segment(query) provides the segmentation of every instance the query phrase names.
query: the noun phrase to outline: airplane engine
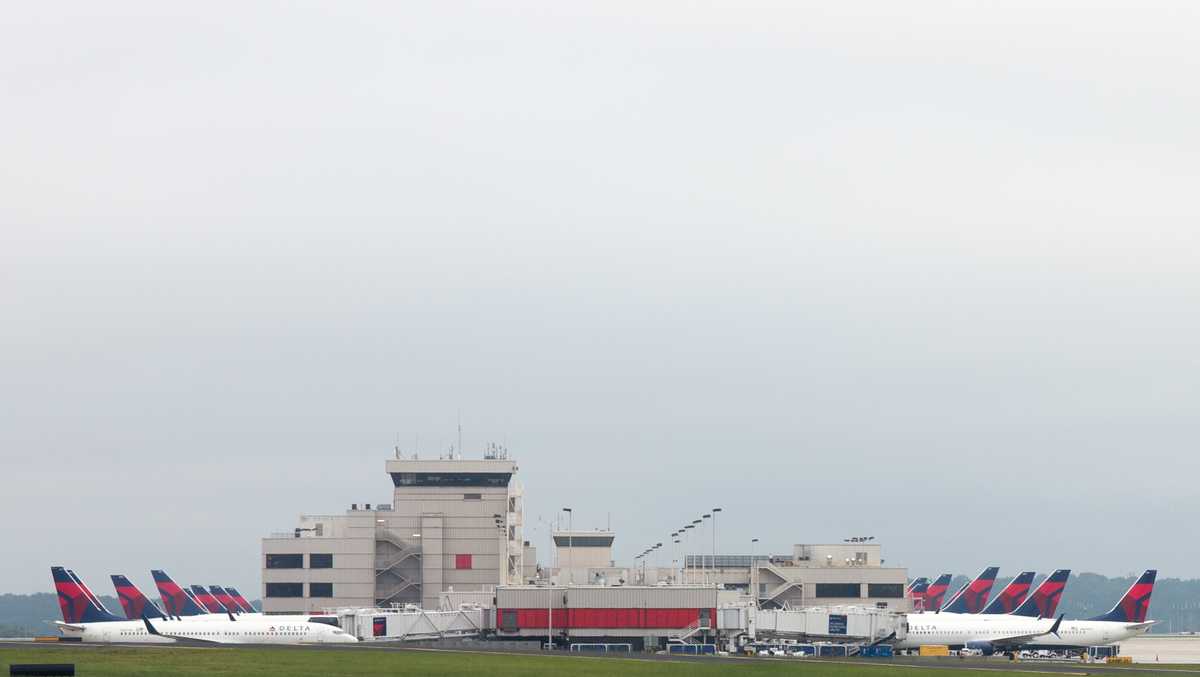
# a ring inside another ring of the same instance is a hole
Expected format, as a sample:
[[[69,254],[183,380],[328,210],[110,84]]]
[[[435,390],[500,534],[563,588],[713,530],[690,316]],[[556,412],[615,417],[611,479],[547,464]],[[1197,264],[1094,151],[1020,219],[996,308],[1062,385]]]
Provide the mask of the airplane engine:
[[[979,651],[985,656],[991,656],[995,654],[996,650],[995,646],[990,641],[969,641],[964,645],[968,649]]]

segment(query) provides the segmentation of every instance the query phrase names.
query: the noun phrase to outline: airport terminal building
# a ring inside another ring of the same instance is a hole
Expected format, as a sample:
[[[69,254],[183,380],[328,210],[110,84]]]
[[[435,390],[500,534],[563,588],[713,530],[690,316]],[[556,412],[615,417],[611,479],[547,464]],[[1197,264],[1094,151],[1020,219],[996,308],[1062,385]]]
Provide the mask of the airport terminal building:
[[[386,461],[386,471],[394,487],[391,504],[354,504],[341,515],[302,515],[295,530],[262,538],[262,609],[268,613],[306,612],[337,607],[385,607],[413,605],[436,610],[445,591],[491,592],[499,585],[524,583],[526,554],[534,564],[537,556],[522,540],[522,493],[514,477],[518,466],[504,454],[494,453],[479,459],[450,458],[430,460],[397,458]]]

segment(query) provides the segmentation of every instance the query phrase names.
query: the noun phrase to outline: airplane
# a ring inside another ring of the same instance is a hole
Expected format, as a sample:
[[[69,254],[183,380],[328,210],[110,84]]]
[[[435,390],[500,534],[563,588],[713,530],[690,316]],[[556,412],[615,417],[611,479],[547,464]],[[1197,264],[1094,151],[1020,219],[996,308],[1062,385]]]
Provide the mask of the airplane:
[[[923,610],[925,597],[930,583],[928,578],[924,577],[919,577],[910,583],[908,587],[905,591],[905,596],[909,598],[913,601],[913,608],[919,610]]]
[[[144,631],[132,632],[114,641],[150,641],[159,640],[200,642],[222,644],[303,644],[326,643],[356,643],[360,640],[338,627],[318,622],[291,622],[267,617],[236,619],[230,612],[228,621],[217,621],[205,623],[189,623],[185,621],[153,621],[143,617]]]
[[[977,577],[965,585],[940,609],[938,613],[952,613],[977,614],[984,608],[998,573],[999,567],[988,567]]]
[[[905,593],[910,595],[918,588],[924,589],[928,587],[930,580],[926,577],[918,577],[909,583],[908,587],[906,588]]]
[[[127,620],[135,620],[145,617],[166,619],[167,615],[162,611],[150,600],[144,596],[141,592],[126,576],[113,574],[111,578]]]
[[[144,616],[138,620],[123,620],[108,612],[81,582],[62,567],[52,567],[51,572],[64,618],[55,622],[62,636],[85,642],[112,643],[165,643],[193,641],[222,644],[276,644],[355,643],[357,638],[326,622],[297,617],[265,616],[238,618],[228,611],[225,618],[199,622],[195,620],[152,620]]]
[[[1069,578],[1071,569],[1058,569],[1040,583],[1031,595],[1015,609],[1011,613],[1015,615],[1044,618],[1051,617],[1055,614]]]
[[[255,613],[257,612],[251,603],[247,600],[235,589],[231,587],[226,587],[226,589],[234,600],[242,609],[245,613]]]
[[[229,613],[239,614],[243,617],[263,617],[262,612],[254,611],[249,602],[245,602],[245,607],[251,610],[243,612],[224,609],[219,613],[210,613],[196,595],[190,594],[188,590],[179,586],[162,570],[151,570],[161,597],[168,619],[183,620],[224,620]],[[278,619],[282,622],[317,622],[333,626],[337,625],[336,617],[330,615],[314,614],[271,614],[271,618]],[[131,585],[127,592],[145,598],[137,588]],[[219,603],[213,598],[212,604]],[[214,596],[206,593],[207,598]],[[194,590],[201,586],[192,586]]]
[[[1144,571],[1111,610],[1105,614],[1084,620],[1067,621],[1063,625],[1057,637],[1045,637],[1033,642],[1029,648],[1081,648],[1115,643],[1147,633],[1157,621],[1147,620],[1149,606],[1157,571],[1152,569]]]
[[[933,582],[929,584],[922,599],[923,604],[922,610],[935,612],[940,609],[942,602],[952,579],[952,574],[942,574]]]
[[[228,610],[236,614],[244,613],[244,611],[228,591],[223,587],[215,586],[209,586],[209,590],[219,603]]]
[[[155,583],[161,598],[163,609],[171,616],[178,618],[186,616],[201,616],[210,613],[184,589],[177,585],[163,570],[151,570],[152,577]]]
[[[1011,613],[1023,603],[1029,591],[1036,572],[1032,571],[1026,571],[1021,573],[1002,589],[979,613],[986,614],[1004,614]],[[1048,614],[1044,614],[1043,617],[1051,616],[1052,612]]]
[[[899,649],[915,648],[925,644],[946,645],[978,650],[986,655],[1023,648],[1077,648],[1110,644],[1146,633],[1155,622],[1145,620],[1157,571],[1147,569],[1108,613],[1091,619],[1066,621],[1061,614],[1050,629],[1046,629],[1047,619],[1039,615],[1035,617],[1015,612],[1011,614],[909,614],[907,636],[894,645]],[[1054,605],[1060,595],[1064,570],[1059,570],[1038,588],[1047,588]],[[1036,593],[1021,607],[1029,606],[1037,608]]]
[[[1063,620],[1062,615],[1055,620],[1007,615],[989,615],[954,613],[919,613],[907,615],[907,635],[893,645],[899,649],[911,649],[926,645],[945,645],[953,647],[964,647],[979,651],[985,655],[991,655],[999,651],[1014,650],[1050,635],[1057,637]]]
[[[51,567],[51,573],[64,623],[97,623],[122,621],[123,619],[109,612],[73,572],[61,567]]]
[[[223,614],[229,611],[216,597],[202,586],[193,584],[190,588],[193,598],[197,600],[209,613],[218,614]]]
[[[1017,592],[1009,593],[1010,589],[1015,591],[1022,587],[1029,588],[1028,582],[1035,576],[1034,572],[1021,572],[979,615],[1000,615],[1009,614],[1037,618],[1050,618],[1054,616],[1070,573],[1070,569],[1059,569],[1042,581],[1034,592],[1010,610],[1006,611],[1007,606],[1018,601]],[[1006,601],[1011,596],[1013,601]],[[943,611],[939,613],[950,613]]]

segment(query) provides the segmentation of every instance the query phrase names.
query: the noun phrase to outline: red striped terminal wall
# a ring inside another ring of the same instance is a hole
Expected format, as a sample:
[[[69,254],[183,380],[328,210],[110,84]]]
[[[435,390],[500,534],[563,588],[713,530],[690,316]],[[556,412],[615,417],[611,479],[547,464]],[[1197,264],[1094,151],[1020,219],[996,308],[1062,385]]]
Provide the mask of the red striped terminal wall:
[[[496,627],[500,633],[515,632],[525,629],[544,630],[550,625],[555,630],[580,629],[674,629],[685,628],[700,620],[701,609],[685,608],[555,608],[548,624],[548,608],[501,609],[497,608]],[[512,623],[504,624],[505,611],[515,613],[515,628]],[[708,609],[708,618],[716,619],[716,608]]]

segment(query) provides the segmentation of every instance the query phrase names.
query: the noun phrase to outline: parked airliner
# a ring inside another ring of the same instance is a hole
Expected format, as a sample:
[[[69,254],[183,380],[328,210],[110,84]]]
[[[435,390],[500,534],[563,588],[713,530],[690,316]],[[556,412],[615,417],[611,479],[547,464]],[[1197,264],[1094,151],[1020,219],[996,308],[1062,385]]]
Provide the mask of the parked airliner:
[[[247,616],[237,617],[228,611],[223,618],[209,618],[202,622],[195,620],[149,620],[144,608],[128,607],[132,611],[140,611],[141,620],[121,620],[103,608],[99,601],[73,573],[61,567],[52,567],[52,574],[64,619],[56,624],[63,637],[77,638],[83,642],[116,643],[168,643],[178,641],[194,641],[224,644],[273,644],[354,643],[358,640],[334,625],[324,622],[312,622],[306,617]]]
[[[1015,612],[1011,614],[972,614],[938,613],[909,614],[907,636],[896,644],[897,649],[916,648],[922,645],[945,645],[980,650],[985,654],[1021,648],[1057,648],[1098,646],[1117,642],[1146,633],[1154,622],[1145,620],[1156,574],[1156,570],[1146,570],[1109,613],[1091,619],[1066,621],[1060,616],[1052,625],[1048,618],[1025,616]],[[1061,595],[1061,587],[1056,583],[1051,588]],[[1022,607],[1033,602],[1036,592]],[[1058,571],[1042,585],[1059,575]]]

